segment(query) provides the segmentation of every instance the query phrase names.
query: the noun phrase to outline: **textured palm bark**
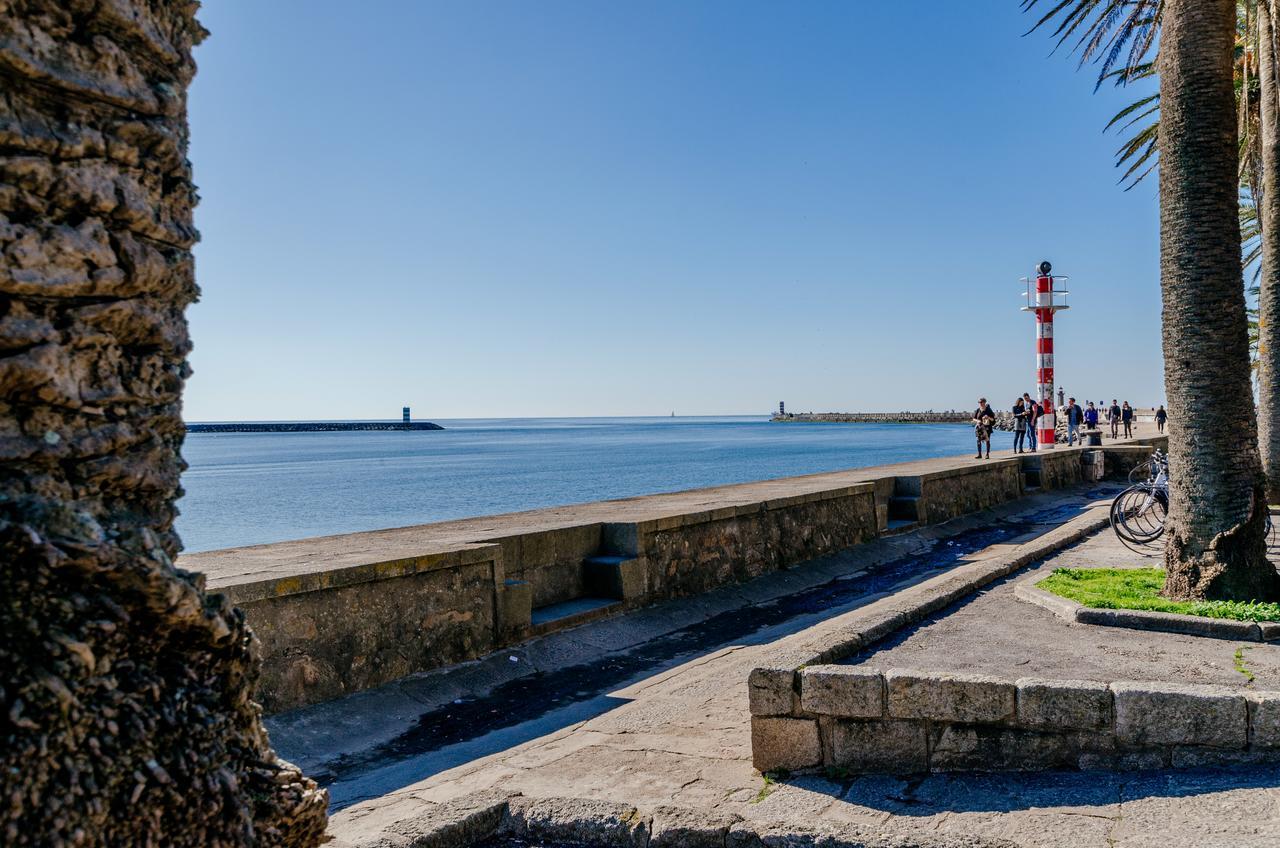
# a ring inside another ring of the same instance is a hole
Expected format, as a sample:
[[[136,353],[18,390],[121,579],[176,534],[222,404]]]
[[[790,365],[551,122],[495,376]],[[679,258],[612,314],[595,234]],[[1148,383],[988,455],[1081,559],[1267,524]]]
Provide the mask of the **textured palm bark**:
[[[1161,131],[1160,136],[1160,211],[1165,377],[1170,416],[1170,509],[1167,526],[1165,593],[1171,597],[1275,598],[1280,580],[1266,558],[1264,535],[1266,504],[1251,383],[1237,207],[1237,130],[1234,109],[1232,55],[1236,17],[1235,0],[1168,0],[1164,7],[1160,54]]]
[[[7,846],[313,846],[324,837],[326,794],[272,752],[252,695],[259,668],[258,647],[241,614],[221,596],[204,593],[201,578],[173,567],[180,542],[173,530],[184,431],[179,409],[189,347],[184,309],[197,295],[192,262],[194,189],[187,159],[186,89],[194,72],[191,47],[202,37],[193,2],[157,0],[0,0],[0,587],[0,844]]]
[[[1260,123],[1262,186],[1257,210],[1261,233],[1261,268],[1259,281],[1258,392],[1259,401],[1258,418],[1260,454],[1270,503],[1280,503],[1280,124],[1280,93],[1274,28],[1270,0],[1263,0],[1257,4],[1259,48]]]

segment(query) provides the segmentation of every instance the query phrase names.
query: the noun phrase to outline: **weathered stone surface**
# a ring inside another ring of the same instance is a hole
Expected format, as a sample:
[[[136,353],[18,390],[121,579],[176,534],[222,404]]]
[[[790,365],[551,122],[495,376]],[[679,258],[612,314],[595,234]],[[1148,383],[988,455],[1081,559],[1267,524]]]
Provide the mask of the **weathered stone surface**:
[[[1020,497],[1023,493],[1020,461],[1017,457],[1004,460],[995,460],[981,466],[937,475],[924,475],[921,479],[921,494],[927,523],[937,523]]]
[[[399,822],[388,828],[390,837],[401,836],[406,838],[405,844],[414,848],[466,848],[495,834],[504,820],[508,805],[505,798],[488,798],[479,803],[467,796],[454,802],[434,806],[426,814]]]
[[[190,50],[204,35],[190,2],[9,0],[0,12],[0,494],[0,633],[0,700],[9,719],[0,756],[0,842],[7,846],[110,845],[147,846],[315,846],[326,827],[326,794],[273,754],[253,699],[261,649],[239,613],[223,597],[204,593],[202,578],[172,565],[181,543],[173,530],[184,432],[180,404],[190,346],[184,310],[197,296],[191,249],[197,237],[191,213],[196,200],[187,151],[186,89],[195,71]]]
[[[1017,697],[1017,725],[1030,728],[1098,730],[1110,727],[1112,716],[1112,694],[1107,684],[1094,681],[1055,681],[1032,678],[1023,678],[1016,681]]]
[[[1154,683],[1119,682],[1111,684],[1114,700],[1116,735],[1121,744],[1136,747],[1163,745],[1206,745],[1227,748],[1243,748],[1247,742],[1247,708],[1244,694],[1223,687]]]
[[[896,669],[885,674],[888,690],[888,715],[897,718],[920,718],[944,721],[979,723],[1004,721],[1014,716],[1016,691],[1013,683],[982,675],[950,673],[936,673]]]
[[[885,687],[883,675],[877,670],[851,666],[827,665],[807,667],[800,672],[801,688],[801,705],[804,712],[852,718],[878,718],[884,715]]]
[[[1077,765],[1082,770],[1137,771],[1146,771],[1170,767],[1170,748],[1145,751],[1087,752],[1080,755]]]
[[[822,497],[793,496],[759,504],[760,508],[731,508],[702,515],[687,515],[643,523],[637,530],[638,548],[648,567],[647,587],[657,597],[670,597],[701,593],[720,585],[748,580],[761,574],[847,548],[875,537],[877,526],[873,488],[865,485],[822,493]]]
[[[822,752],[817,720],[752,716],[751,726],[752,758],[754,767],[763,773],[780,769],[794,770],[816,766],[822,762]]]
[[[694,810],[680,807],[662,806],[653,809],[649,848],[723,848],[729,830],[741,819],[737,815],[712,811]]]
[[[796,697],[794,692],[795,670],[791,668],[770,668],[753,668],[748,679],[749,708],[752,715],[769,716],[792,714]]]
[[[869,611],[858,616],[854,623],[858,629],[861,645],[865,647],[871,645],[903,627],[909,623],[909,619],[901,610],[885,605],[877,605]]]
[[[1082,753],[1107,754],[1115,748],[1110,736],[1069,731],[1063,732],[1046,732],[986,725],[950,725],[935,729],[930,758],[930,768],[935,771],[996,771],[1000,770],[1029,771],[1074,768]]]
[[[1074,612],[1075,620],[1079,623],[1194,635],[1214,638],[1249,641],[1261,641],[1261,632],[1257,623],[1151,611],[1092,608],[1080,606]]]
[[[531,798],[515,797],[508,802],[508,810],[501,827],[503,832],[539,840],[558,841],[614,848],[645,848],[649,839],[649,821],[635,806],[600,800],[577,798]]]
[[[265,711],[276,712],[366,689],[422,670],[473,659],[497,647],[492,561],[410,574],[385,580],[246,603],[240,606],[253,622],[264,653],[263,682],[258,693]]]
[[[1249,745],[1256,747],[1280,748],[1280,692],[1260,691],[1246,693],[1249,725]]]
[[[1240,750],[1217,748],[1197,745],[1195,746],[1175,746],[1171,752],[1170,764],[1174,768],[1219,767],[1238,765],[1250,765],[1280,760],[1280,750],[1272,749]]]
[[[868,772],[903,773],[922,772],[928,769],[928,736],[925,724],[917,721],[873,720],[836,720],[831,726],[831,764],[857,773]]]

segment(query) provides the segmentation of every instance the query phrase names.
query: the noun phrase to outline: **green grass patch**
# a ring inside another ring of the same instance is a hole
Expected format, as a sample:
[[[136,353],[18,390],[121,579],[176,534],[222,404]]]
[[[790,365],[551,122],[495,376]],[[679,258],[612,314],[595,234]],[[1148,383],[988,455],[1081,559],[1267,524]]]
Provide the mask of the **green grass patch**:
[[[1280,621],[1280,603],[1248,601],[1171,601],[1159,596],[1165,577],[1165,570],[1156,568],[1130,569],[1090,569],[1058,568],[1036,584],[1042,589],[1092,608],[1147,610],[1244,621]]]
[[[1244,650],[1252,650],[1252,646],[1243,646],[1238,647],[1234,655],[1234,669],[1246,677],[1248,683],[1252,684],[1256,678],[1252,670],[1248,667],[1246,659],[1244,655]]]

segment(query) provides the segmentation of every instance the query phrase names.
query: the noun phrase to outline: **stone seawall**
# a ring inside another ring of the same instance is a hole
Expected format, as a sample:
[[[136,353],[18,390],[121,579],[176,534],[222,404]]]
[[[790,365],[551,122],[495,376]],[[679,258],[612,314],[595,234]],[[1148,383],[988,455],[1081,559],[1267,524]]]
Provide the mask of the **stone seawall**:
[[[273,713],[341,696],[409,675],[474,658],[538,635],[669,598],[693,595],[833,553],[876,537],[942,521],[1023,496],[1028,489],[1061,487],[1085,480],[1088,468],[1123,474],[1151,451],[1151,439],[1098,449],[1062,448],[1054,452],[992,459],[947,458],[385,530],[194,554],[180,558],[180,567],[206,573],[209,587],[226,593],[244,611],[263,645],[264,669],[257,697]]]

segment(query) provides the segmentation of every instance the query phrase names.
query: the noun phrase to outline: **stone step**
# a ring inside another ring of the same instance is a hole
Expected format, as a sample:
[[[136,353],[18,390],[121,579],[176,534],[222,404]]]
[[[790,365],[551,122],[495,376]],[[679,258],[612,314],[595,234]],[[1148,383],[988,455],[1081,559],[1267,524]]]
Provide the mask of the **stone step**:
[[[900,519],[890,519],[885,529],[881,535],[886,536],[898,535],[919,528],[921,525],[919,521]]]
[[[902,521],[919,522],[921,518],[921,499],[917,496],[901,495],[890,496],[888,515],[891,526],[894,521]]]
[[[642,596],[645,588],[644,563],[638,558],[624,555],[602,554],[585,559],[583,564],[584,572],[584,582],[587,593],[593,596],[621,600],[628,600]]]
[[[584,597],[533,609],[531,615],[530,636],[542,635],[604,617],[620,611],[625,607],[621,601],[608,598]]]

